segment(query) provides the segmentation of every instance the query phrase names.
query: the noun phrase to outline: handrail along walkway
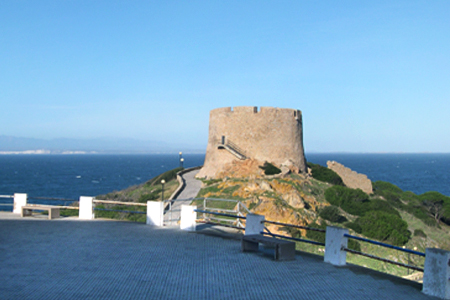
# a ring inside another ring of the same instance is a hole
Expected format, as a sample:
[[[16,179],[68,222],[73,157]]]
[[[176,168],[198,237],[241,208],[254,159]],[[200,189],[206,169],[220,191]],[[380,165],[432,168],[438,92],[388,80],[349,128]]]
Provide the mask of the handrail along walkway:
[[[136,206],[147,207],[146,203],[126,202],[117,201],[105,200],[94,199],[92,202],[94,203],[105,204],[125,205],[126,206]],[[115,212],[128,213],[143,214],[147,214],[147,212],[140,211],[122,210],[118,209],[102,208],[94,207],[94,210],[101,211],[108,211]]]
[[[411,254],[417,255],[425,258],[425,253],[412,250],[380,242],[348,234],[344,234],[344,237],[370,243],[376,245],[400,251]],[[419,267],[407,264],[400,263],[395,261],[383,258],[373,255],[354,250],[344,247],[343,246],[341,250],[358,255],[364,256],[370,258],[392,264],[422,272],[424,272],[424,269]]]

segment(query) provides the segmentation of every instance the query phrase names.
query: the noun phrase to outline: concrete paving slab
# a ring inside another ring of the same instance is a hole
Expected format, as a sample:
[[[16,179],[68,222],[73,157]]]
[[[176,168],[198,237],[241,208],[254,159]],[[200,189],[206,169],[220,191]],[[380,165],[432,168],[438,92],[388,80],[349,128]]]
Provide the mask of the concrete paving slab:
[[[419,284],[357,267],[337,267],[324,263],[322,258],[309,254],[299,254],[294,261],[281,262],[272,260],[269,255],[241,252],[239,240],[210,235],[187,232],[172,228],[159,228],[131,222],[101,221],[77,221],[70,219],[51,220],[13,217],[0,213],[0,299],[397,299],[435,299],[421,293]]]

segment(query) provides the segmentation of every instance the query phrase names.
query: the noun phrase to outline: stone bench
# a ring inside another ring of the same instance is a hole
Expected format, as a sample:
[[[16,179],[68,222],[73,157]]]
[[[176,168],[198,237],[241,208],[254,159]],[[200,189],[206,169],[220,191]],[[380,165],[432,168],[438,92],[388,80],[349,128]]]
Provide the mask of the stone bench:
[[[48,218],[49,220],[57,218],[61,217],[60,216],[60,209],[58,208],[53,207],[49,206],[33,205],[29,205],[25,206],[22,206],[21,213],[21,217],[30,216],[32,215],[32,210],[48,211]]]
[[[295,260],[295,242],[278,239],[273,237],[269,237],[259,234],[254,235],[244,235],[242,238],[241,248],[243,252],[250,251],[254,251],[252,252],[258,251],[259,247],[259,243],[275,249],[274,254],[274,260]]]

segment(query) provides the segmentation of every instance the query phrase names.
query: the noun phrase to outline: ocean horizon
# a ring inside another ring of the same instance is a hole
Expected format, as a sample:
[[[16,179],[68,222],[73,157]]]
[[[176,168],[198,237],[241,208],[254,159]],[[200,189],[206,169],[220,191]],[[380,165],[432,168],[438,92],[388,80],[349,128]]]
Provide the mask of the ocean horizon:
[[[31,197],[63,198],[77,200],[81,196],[96,196],[143,183],[164,172],[180,166],[180,158],[178,154],[96,154],[44,155],[0,155],[0,195],[12,195],[16,193],[26,193]],[[410,191],[419,194],[434,190],[450,197],[450,153],[315,153],[311,152],[306,154],[306,159],[311,162],[325,166],[327,161],[336,161],[357,172],[366,175],[372,181],[382,180],[393,183],[405,191]],[[200,166],[204,163],[205,154],[183,154],[185,168]]]

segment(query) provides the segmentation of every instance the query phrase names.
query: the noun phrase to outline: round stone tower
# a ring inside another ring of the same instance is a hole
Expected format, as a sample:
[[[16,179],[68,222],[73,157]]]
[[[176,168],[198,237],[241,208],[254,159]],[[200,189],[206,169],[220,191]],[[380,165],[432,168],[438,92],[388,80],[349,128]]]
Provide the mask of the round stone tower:
[[[204,165],[196,177],[203,178],[216,178],[226,167],[235,162],[249,159],[260,163],[269,162],[278,167],[285,165],[298,172],[305,173],[307,169],[304,155],[301,111],[293,109],[284,109],[268,107],[233,107],[213,109],[210,113],[209,136]]]

